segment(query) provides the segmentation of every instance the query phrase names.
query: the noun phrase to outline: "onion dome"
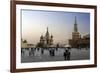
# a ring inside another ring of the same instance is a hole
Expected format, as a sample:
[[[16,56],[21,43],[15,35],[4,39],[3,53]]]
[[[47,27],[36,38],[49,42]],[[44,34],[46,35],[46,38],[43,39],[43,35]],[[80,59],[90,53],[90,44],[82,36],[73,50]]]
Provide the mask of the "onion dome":
[[[53,35],[51,35],[51,38],[53,38]]]
[[[41,35],[40,39],[43,39],[43,35]]]

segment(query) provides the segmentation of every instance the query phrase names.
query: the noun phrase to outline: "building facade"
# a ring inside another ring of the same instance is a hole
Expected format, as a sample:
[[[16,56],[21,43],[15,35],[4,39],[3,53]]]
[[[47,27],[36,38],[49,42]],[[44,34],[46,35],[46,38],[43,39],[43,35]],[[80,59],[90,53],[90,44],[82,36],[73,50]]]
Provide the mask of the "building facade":
[[[21,48],[23,49],[30,48],[34,48],[36,46],[34,44],[30,44],[26,41],[28,40],[25,40],[21,39]]]
[[[78,47],[82,48],[80,47],[90,47],[90,36],[91,35],[87,34],[82,37],[81,36],[78,30],[78,26],[76,17],[75,17],[74,30],[72,33],[72,39],[69,39],[69,45],[72,47],[78,48]]]
[[[47,30],[44,36],[42,34],[40,37],[40,42],[38,43],[38,47],[49,47],[53,45],[53,35],[51,34],[50,36],[49,31],[47,26]]]

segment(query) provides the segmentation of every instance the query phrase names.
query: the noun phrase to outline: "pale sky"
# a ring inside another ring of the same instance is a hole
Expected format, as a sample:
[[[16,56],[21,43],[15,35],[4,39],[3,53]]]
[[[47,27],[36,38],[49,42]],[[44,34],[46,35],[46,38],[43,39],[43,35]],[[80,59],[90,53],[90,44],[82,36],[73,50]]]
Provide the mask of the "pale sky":
[[[49,28],[49,33],[53,35],[54,39],[54,43],[67,43],[67,40],[70,38],[72,38],[72,34],[75,21],[75,15],[77,19],[78,28],[78,32],[79,31],[81,35],[89,34],[90,32],[90,15],[89,13],[85,13],[71,12],[55,11],[45,11],[41,10],[43,11],[35,10],[21,10],[21,13],[22,17],[21,15],[22,23],[21,21],[22,29],[22,38],[27,40],[29,43],[36,44],[38,41],[39,43],[40,37],[41,35],[45,35],[47,27]]]

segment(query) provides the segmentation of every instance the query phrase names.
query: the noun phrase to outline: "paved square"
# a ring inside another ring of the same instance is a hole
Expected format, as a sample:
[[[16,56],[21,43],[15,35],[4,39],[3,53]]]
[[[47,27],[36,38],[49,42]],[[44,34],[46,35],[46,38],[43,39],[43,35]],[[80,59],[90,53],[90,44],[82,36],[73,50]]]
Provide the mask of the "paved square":
[[[42,62],[55,61],[65,61],[65,57],[64,56],[65,48],[57,48],[59,49],[54,49],[54,56],[50,55],[50,50],[48,49],[43,49],[45,50],[39,49],[35,49],[33,53],[31,49],[31,51],[29,50],[25,51],[24,54],[21,55],[21,62],[24,63],[37,62]],[[84,48],[80,49],[72,48],[69,50],[70,54],[69,58],[71,59],[67,60],[66,61],[73,60],[86,60],[90,59],[90,49],[89,48],[87,49]]]

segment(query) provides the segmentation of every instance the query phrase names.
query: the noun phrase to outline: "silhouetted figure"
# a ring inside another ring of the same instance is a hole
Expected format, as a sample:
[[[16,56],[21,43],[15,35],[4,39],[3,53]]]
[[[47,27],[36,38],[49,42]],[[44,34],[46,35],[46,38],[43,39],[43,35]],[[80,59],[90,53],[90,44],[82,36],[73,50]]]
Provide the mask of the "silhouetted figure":
[[[51,48],[49,51],[50,57],[51,55]]]
[[[22,57],[24,54],[24,49],[22,47],[21,52]]]
[[[70,52],[67,50],[66,49],[63,55],[64,56],[64,60],[70,60]]]
[[[21,49],[21,53],[23,53],[22,48]]]
[[[56,51],[57,51],[59,47],[59,42],[56,46]]]
[[[68,60],[70,60],[70,52],[68,50],[67,59]]]
[[[38,52],[40,49],[41,48],[37,48]]]
[[[55,56],[55,50],[52,50],[52,56]]]
[[[67,55],[65,51],[63,55],[64,56],[64,60],[67,60]]]
[[[56,47],[56,51],[58,51],[58,47]]]
[[[54,49],[51,49],[49,50],[50,56],[55,56],[55,53]]]
[[[36,48],[33,49],[36,50]]]
[[[41,54],[44,54],[44,50],[42,48],[41,50]]]

